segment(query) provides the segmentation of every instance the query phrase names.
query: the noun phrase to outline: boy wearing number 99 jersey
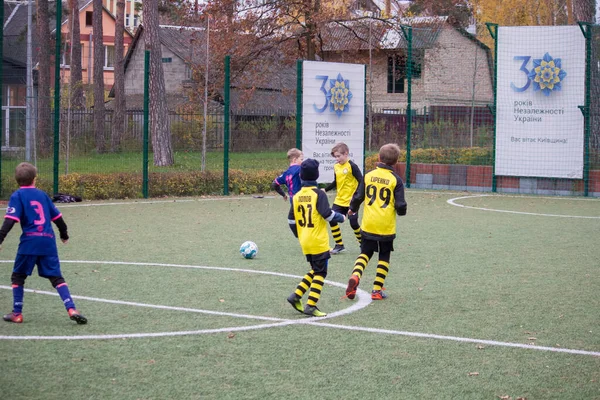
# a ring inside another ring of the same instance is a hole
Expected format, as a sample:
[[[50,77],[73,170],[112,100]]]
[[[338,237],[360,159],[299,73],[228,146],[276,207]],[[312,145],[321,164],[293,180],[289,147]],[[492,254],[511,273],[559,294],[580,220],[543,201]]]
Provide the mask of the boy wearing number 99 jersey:
[[[361,204],[366,200],[361,227],[362,240],[361,245],[361,253],[355,261],[354,268],[346,290],[346,296],[353,300],[362,275],[369,261],[375,252],[379,252],[379,258],[371,296],[372,300],[381,300],[387,297],[383,290],[383,286],[389,270],[390,255],[393,250],[393,241],[396,235],[396,214],[401,216],[406,215],[407,210],[402,179],[394,172],[393,167],[397,162],[400,155],[400,148],[395,144],[386,144],[381,147],[379,153],[379,162],[376,169],[366,174],[359,186],[350,204],[349,216],[357,212]]]
[[[300,169],[300,176],[302,183],[302,189],[294,195],[293,200],[294,223],[291,227],[295,235],[299,240],[302,250],[310,264],[311,270],[307,273],[287,300],[297,311],[311,316],[322,317],[328,315],[319,310],[316,305],[319,300],[328,268],[328,260],[331,256],[329,250],[329,222],[345,222],[345,216],[331,209],[325,192],[318,189],[317,182],[319,175],[319,161],[312,159],[307,159],[302,162]],[[308,293],[307,305],[303,308],[301,298]]]

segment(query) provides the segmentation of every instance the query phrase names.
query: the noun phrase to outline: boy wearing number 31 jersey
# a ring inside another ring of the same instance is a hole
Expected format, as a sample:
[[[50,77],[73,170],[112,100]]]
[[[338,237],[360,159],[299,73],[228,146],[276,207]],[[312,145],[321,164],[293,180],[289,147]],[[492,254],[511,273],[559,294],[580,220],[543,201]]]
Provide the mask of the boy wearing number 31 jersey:
[[[294,309],[310,316],[323,317],[327,314],[320,311],[316,305],[320,298],[328,267],[328,260],[331,256],[329,250],[329,222],[345,222],[345,216],[331,209],[325,192],[317,188],[317,180],[319,176],[319,161],[312,159],[308,159],[303,161],[300,167],[300,176],[302,183],[302,189],[293,196],[293,208],[294,218],[292,230],[299,241],[303,252],[312,269],[303,278],[294,291],[287,299]],[[303,309],[301,299],[308,291],[308,297],[306,305]]]
[[[361,230],[362,239],[361,246],[361,253],[355,261],[354,268],[346,290],[346,296],[350,299],[354,299],[362,275],[369,261],[375,252],[379,252],[379,258],[371,296],[372,300],[381,300],[387,297],[383,290],[383,286],[389,270],[390,255],[393,250],[393,241],[396,235],[396,214],[401,216],[406,215],[407,207],[404,194],[404,186],[400,177],[394,172],[393,167],[398,161],[400,154],[400,148],[395,144],[386,144],[379,149],[379,162],[376,169],[366,174],[359,186],[350,204],[349,217],[357,212],[361,204],[365,201]]]

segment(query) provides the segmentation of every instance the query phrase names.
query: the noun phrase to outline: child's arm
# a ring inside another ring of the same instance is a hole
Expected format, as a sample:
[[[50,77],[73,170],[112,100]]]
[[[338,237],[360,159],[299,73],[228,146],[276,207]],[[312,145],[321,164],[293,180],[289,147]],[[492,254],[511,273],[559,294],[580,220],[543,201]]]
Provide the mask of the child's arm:
[[[352,215],[357,212],[360,207],[360,205],[364,202],[365,194],[365,188],[364,179],[361,179],[361,180],[357,189],[353,196],[352,200],[351,201],[348,213],[348,215]]]
[[[67,230],[67,226],[62,216],[53,221],[59,230],[60,237],[63,243],[67,243],[69,238],[69,236]]]
[[[395,205],[395,209],[398,215],[402,216],[406,215],[407,211],[407,204],[405,200],[404,187],[402,180],[398,178],[397,184],[394,190]]]
[[[342,223],[345,221],[345,216],[342,214],[334,211],[330,208],[328,199],[326,195],[321,190],[318,195],[316,207],[318,212],[323,218],[329,222],[333,222]]]
[[[326,192],[331,191],[329,190],[335,189],[337,185],[336,181],[336,177],[334,173],[333,181],[324,188],[322,189]]]
[[[357,164],[356,164],[352,161],[350,161],[351,169],[352,169],[352,173],[355,178],[359,183],[362,182],[363,178],[363,177],[362,173]]]
[[[277,181],[278,180],[274,180],[271,185],[271,189],[275,191],[283,197],[284,201],[287,201],[287,196],[283,190],[282,189],[280,185]]]
[[[13,227],[16,222],[16,221],[10,218],[5,218],[2,226],[0,229],[0,245],[2,244],[5,238],[10,231]]]

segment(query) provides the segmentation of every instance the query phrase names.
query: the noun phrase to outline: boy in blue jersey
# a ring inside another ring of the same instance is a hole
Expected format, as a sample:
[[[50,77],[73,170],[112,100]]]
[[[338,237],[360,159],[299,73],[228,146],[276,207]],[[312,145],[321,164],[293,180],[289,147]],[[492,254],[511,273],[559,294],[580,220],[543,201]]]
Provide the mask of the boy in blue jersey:
[[[274,190],[283,197],[284,201],[287,201],[289,196],[290,208],[288,215],[288,223],[293,232],[292,226],[294,222],[293,203],[293,196],[301,189],[300,166],[303,160],[303,155],[302,151],[296,148],[292,148],[287,153],[287,158],[290,164],[287,170],[285,171],[274,180],[271,185],[272,190]],[[287,194],[282,190],[282,185],[287,186]]]
[[[76,308],[61,272],[55,236],[51,221],[57,226],[63,243],[67,243],[69,238],[66,225],[59,210],[55,206],[47,194],[34,186],[37,171],[35,167],[28,163],[21,163],[16,167],[15,178],[20,188],[11,195],[6,212],[4,222],[0,230],[0,246],[16,222],[21,224],[22,232],[11,278],[13,297],[13,311],[3,316],[6,322],[23,323],[22,313],[24,293],[24,284],[27,276],[31,275],[35,266],[37,266],[39,275],[49,280],[58,293],[62,300],[70,318],[78,324],[86,324],[87,320]]]
[[[294,309],[309,316],[322,317],[328,315],[316,308],[321,294],[328,267],[328,260],[331,256],[329,250],[329,242],[328,223],[333,221],[341,223],[345,221],[345,216],[331,209],[326,194],[316,186],[319,175],[319,161],[307,158],[301,165],[300,176],[302,180],[302,189],[295,194],[293,201],[294,224],[291,229],[299,240],[303,253],[310,265],[311,270],[305,275],[294,291],[287,299]],[[302,306],[301,298],[308,292],[306,307]]]

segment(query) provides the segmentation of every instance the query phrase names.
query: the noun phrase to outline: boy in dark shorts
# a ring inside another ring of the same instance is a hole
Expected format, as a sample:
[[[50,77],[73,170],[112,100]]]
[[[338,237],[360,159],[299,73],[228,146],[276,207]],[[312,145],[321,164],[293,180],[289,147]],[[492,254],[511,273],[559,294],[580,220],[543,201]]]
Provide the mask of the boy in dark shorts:
[[[396,233],[396,214],[401,216],[406,215],[407,207],[404,194],[404,186],[401,178],[394,172],[393,167],[398,161],[400,154],[400,148],[395,144],[386,144],[379,149],[379,160],[376,169],[366,174],[350,204],[349,216],[355,214],[366,198],[363,214],[361,232],[362,236],[361,253],[355,261],[354,268],[346,289],[346,295],[350,300],[355,298],[357,288],[365,268],[375,252],[379,252],[379,258],[371,296],[372,300],[382,300],[387,297],[383,290],[384,282],[388,274],[390,258]]]
[[[62,242],[67,243],[69,238],[66,224],[63,219],[62,215],[52,202],[48,195],[34,186],[37,171],[35,167],[28,163],[22,163],[16,166],[15,177],[20,188],[11,195],[6,212],[4,222],[0,230],[0,246],[16,222],[21,224],[22,232],[11,278],[13,297],[13,311],[3,316],[4,321],[18,323],[23,323],[22,313],[24,294],[24,284],[27,277],[32,273],[36,265],[40,276],[48,279],[57,291],[62,300],[70,318],[78,324],[86,324],[87,320],[76,308],[70,294],[69,289],[61,273],[60,264],[52,222],[58,227]]]

